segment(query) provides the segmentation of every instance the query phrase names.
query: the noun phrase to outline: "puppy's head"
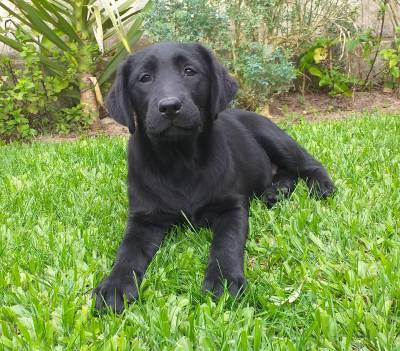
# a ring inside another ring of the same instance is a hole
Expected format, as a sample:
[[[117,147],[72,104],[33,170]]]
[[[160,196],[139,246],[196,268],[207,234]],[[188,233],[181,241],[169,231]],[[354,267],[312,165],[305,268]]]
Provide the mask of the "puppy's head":
[[[233,99],[237,91],[237,84],[209,50],[198,44],[160,43],[146,48],[129,57],[120,66],[115,81],[107,98],[107,107],[111,116],[118,122],[128,127],[132,134],[136,126],[142,130],[153,140],[178,140],[192,138],[201,132],[207,124],[217,117],[218,113],[225,109]],[[136,116],[136,124],[133,117]]]

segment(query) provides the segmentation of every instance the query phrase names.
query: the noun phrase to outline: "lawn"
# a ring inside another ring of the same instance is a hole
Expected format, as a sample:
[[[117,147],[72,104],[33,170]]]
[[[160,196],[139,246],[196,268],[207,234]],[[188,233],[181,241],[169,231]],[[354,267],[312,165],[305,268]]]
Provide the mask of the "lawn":
[[[111,268],[115,252],[122,237],[127,213],[125,139],[101,137],[70,142],[52,143],[14,144],[0,148],[0,349],[29,350],[314,350],[400,350],[400,116],[376,114],[334,122],[301,123],[287,127],[289,133],[325,164],[337,186],[336,197],[322,201],[309,198],[304,184],[300,184],[291,198],[280,203],[272,211],[255,199],[251,206],[249,238],[246,247],[245,273],[249,283],[244,296],[236,300],[225,296],[216,303],[201,291],[211,234],[206,228],[177,227],[169,235],[147,271],[138,300],[119,316],[109,313],[95,314],[90,291]]]

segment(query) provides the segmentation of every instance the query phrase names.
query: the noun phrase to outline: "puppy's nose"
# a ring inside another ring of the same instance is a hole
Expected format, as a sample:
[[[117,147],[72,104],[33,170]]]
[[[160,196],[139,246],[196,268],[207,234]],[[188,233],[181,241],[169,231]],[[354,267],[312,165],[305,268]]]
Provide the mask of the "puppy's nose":
[[[170,98],[165,98],[159,101],[159,110],[163,117],[165,117],[171,119],[175,118],[179,113],[182,107],[182,103],[178,98],[174,97],[168,97]]]

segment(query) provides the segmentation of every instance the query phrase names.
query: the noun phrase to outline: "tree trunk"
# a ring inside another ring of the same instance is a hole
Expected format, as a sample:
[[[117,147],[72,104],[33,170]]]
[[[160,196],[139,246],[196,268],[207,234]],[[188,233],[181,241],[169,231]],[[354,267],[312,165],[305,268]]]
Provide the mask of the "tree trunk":
[[[91,74],[87,73],[81,73],[80,78],[80,84],[81,88],[80,93],[80,102],[83,108],[84,112],[91,116],[92,120],[91,129],[97,129],[101,128],[99,116],[99,110],[97,101],[93,85],[91,79]]]

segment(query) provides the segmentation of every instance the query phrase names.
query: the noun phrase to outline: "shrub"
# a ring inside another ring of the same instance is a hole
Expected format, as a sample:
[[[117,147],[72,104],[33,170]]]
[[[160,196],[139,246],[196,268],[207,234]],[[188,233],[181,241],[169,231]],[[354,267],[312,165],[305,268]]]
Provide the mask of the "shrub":
[[[235,4],[216,2],[205,0],[154,0],[152,12],[144,26],[150,38],[156,41],[167,40],[190,41],[200,42],[208,46],[215,51],[220,60],[227,66],[238,81],[241,88],[237,101],[239,106],[255,110],[265,103],[272,94],[286,90],[291,86],[291,81],[295,77],[293,65],[288,60],[288,52],[259,41],[255,35],[256,27],[249,14],[245,16]]]
[[[210,46],[214,49],[223,49],[230,39],[229,18],[225,13],[212,4],[207,0],[154,0],[150,14],[144,26],[150,36],[156,41],[175,40],[186,42],[194,42],[199,41]]]
[[[344,53],[352,50],[352,45],[347,45],[346,47],[342,47],[338,39],[320,38],[315,42],[310,45],[301,56],[298,65],[298,75],[302,77],[302,89],[303,94],[305,89],[306,77],[313,77],[311,84],[317,82],[316,86],[322,88],[327,88],[329,95],[337,95],[352,96],[352,91],[361,81],[352,75],[350,71],[346,66],[346,62],[342,58],[344,57]]]
[[[26,37],[20,34],[17,39],[23,47],[20,54],[22,61],[22,65],[19,69],[13,65],[9,57],[0,57],[0,74],[2,78],[0,82],[0,139],[8,141],[15,139],[27,139],[37,134],[37,131],[69,131],[74,128],[87,126],[91,120],[90,116],[83,112],[82,108],[66,96],[74,94],[73,84],[77,78],[77,69],[67,61],[64,62],[66,68],[64,77],[47,75],[40,60],[39,54],[34,46],[26,41]]]
[[[399,95],[400,91],[400,26],[396,28],[396,34],[392,43],[392,47],[380,50],[379,54],[383,59],[385,63],[385,67],[386,81],[385,83],[388,89],[396,91]]]
[[[312,1],[296,0],[292,1],[272,0],[224,0],[220,1],[208,0],[154,0],[152,13],[145,25],[148,35],[155,40],[200,41],[214,50],[239,81],[241,89],[237,102],[240,106],[255,110],[263,105],[271,95],[290,89],[295,73],[293,63],[301,55],[308,44],[320,36],[330,34],[336,35],[346,33],[352,26],[355,10],[348,0],[324,0]]]
[[[65,68],[74,66],[79,73],[71,83],[75,88],[77,93],[75,97],[82,105],[86,111],[95,117],[99,107],[100,86],[104,84],[115,71],[119,63],[131,52],[131,48],[142,36],[141,25],[143,20],[141,13],[148,1],[116,0],[101,1],[97,0],[68,1],[64,0],[39,0],[35,1],[15,0],[5,1],[0,1],[0,7],[6,11],[11,18],[0,31],[0,41],[19,52],[25,49],[18,39],[14,39],[15,28],[19,28],[33,45],[37,52],[40,63],[46,68],[46,74],[54,76],[56,80],[63,79],[68,73]],[[99,119],[93,119],[97,125]],[[120,40],[112,42],[116,37]]]
[[[268,46],[253,43],[248,47],[242,48],[243,52],[237,59],[236,66],[236,74],[241,78],[239,79],[242,89],[238,94],[237,101],[238,105],[248,109],[256,109],[265,104],[270,96],[276,93],[280,93],[289,89],[292,81],[295,77],[295,72],[293,64],[289,62],[283,50],[279,49],[274,49]]]

